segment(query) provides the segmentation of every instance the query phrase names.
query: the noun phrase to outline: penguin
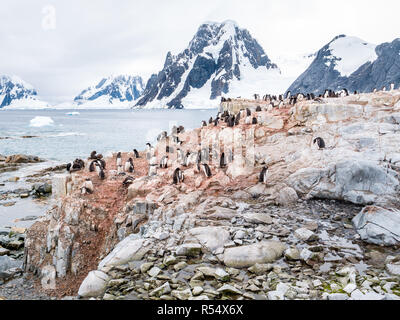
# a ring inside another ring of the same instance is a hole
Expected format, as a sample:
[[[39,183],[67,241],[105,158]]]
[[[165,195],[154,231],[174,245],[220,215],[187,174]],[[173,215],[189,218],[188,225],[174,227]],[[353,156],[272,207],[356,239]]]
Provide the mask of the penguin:
[[[320,137],[318,137],[314,139],[313,142],[314,144],[317,143],[319,149],[321,149],[325,148],[325,144],[324,140]]]
[[[226,167],[225,153],[223,152],[221,153],[220,162],[220,168],[222,168]]]
[[[178,133],[183,133],[185,131],[183,126],[181,125],[177,128],[177,133],[180,134]]]
[[[97,159],[97,155],[96,157],[97,152],[96,151],[92,151],[90,155],[89,159],[93,159],[93,160]]]
[[[266,184],[268,171],[268,167],[266,166],[264,166],[260,173],[259,178],[259,183],[263,183]]]
[[[85,194],[87,193],[92,194],[94,190],[93,184],[91,180],[89,179],[91,178],[87,178],[83,184],[81,188],[81,194]]]
[[[373,90],[373,93],[376,93],[377,91],[377,89],[375,87]]]
[[[163,156],[160,162],[160,168],[167,168],[168,160],[168,156],[166,155],[164,156]]]
[[[106,169],[106,163],[104,159],[98,159],[97,161],[101,166],[103,170]]]
[[[133,160],[134,159],[130,158],[125,162],[125,172],[128,172],[133,173],[134,171],[134,167]]]
[[[256,108],[256,112],[261,112],[262,111],[261,106],[257,106]]]
[[[213,123],[213,119],[214,118],[210,117],[208,122],[209,124]]]
[[[358,91],[356,89],[354,92],[354,95],[357,95],[358,93]]]
[[[72,168],[73,162],[69,162],[66,166],[67,171],[70,172],[71,168]]]
[[[252,118],[252,122],[253,126],[255,124],[257,124],[257,118],[255,117]]]
[[[116,163],[117,167],[118,167],[122,165],[121,152],[118,152],[116,158]]]
[[[137,150],[135,149],[133,149],[134,156],[135,158],[139,158],[139,154]]]
[[[207,126],[207,124],[203,119],[202,121],[202,125],[203,127]]]
[[[122,183],[124,185],[122,186],[127,186],[133,183],[134,179],[132,176],[127,176]]]
[[[103,155],[101,154],[97,154],[96,156],[97,160],[99,160],[103,159]]]
[[[382,89],[382,91],[386,92],[384,91],[386,91],[386,87],[385,85]]]
[[[228,127],[233,127],[235,123],[234,116],[230,116],[228,119]]]
[[[248,108],[246,108],[246,114],[247,116],[251,116],[251,110]]]
[[[157,141],[160,141],[166,138],[167,138],[168,133],[166,132],[168,131],[164,131],[160,133],[157,138]]]
[[[207,165],[209,164],[203,163],[202,165],[203,173],[204,173],[206,177],[211,177],[212,174],[209,166]]]
[[[123,169],[123,166],[122,165],[118,165],[117,168],[117,174],[120,175],[125,175],[125,173]]]
[[[239,125],[240,117],[240,113],[239,113],[235,116],[234,125],[238,126],[236,125]]]
[[[323,98],[328,98],[329,96],[329,91],[327,88],[324,93]]]
[[[219,121],[219,120],[218,116],[214,121],[214,126],[217,126]]]
[[[394,85],[395,87],[394,83],[391,83],[390,86],[390,91],[393,91],[394,89]]]
[[[184,175],[182,171],[181,172],[180,168],[176,168],[174,171],[173,176],[173,184],[177,184],[184,181]]]
[[[166,153],[170,153],[171,151],[169,146],[166,146]]]
[[[91,162],[89,168],[89,172],[93,172],[97,169],[95,169],[95,165],[97,162],[97,160],[95,160]]]
[[[288,91],[286,95],[286,99],[290,99],[291,97],[291,91]]]
[[[95,165],[96,171],[100,179],[103,180],[105,177],[104,171],[100,165],[100,164],[96,162]]]
[[[184,158],[183,165],[183,166],[188,167],[189,163],[189,160],[190,152],[188,151],[185,156]]]
[[[177,148],[177,161],[181,163],[184,161],[184,152],[179,148]]]
[[[149,165],[152,166],[156,166],[157,164],[157,158],[158,157],[155,156],[151,157],[151,158],[149,162]]]
[[[251,116],[247,116],[245,120],[245,124],[248,125],[246,124],[251,124],[252,120]]]

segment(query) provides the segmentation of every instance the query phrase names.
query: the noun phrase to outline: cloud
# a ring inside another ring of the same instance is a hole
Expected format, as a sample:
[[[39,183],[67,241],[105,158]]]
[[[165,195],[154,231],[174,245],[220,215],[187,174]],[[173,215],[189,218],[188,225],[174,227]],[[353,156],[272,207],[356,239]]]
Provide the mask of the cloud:
[[[71,99],[85,88],[97,82],[104,76],[121,73],[142,75],[145,79],[162,68],[167,51],[177,54],[186,47],[201,23],[207,21],[235,20],[242,28],[247,28],[263,47],[272,60],[283,55],[314,52],[338,34],[343,33],[360,37],[369,42],[376,43],[391,41],[398,36],[397,20],[400,4],[397,0],[374,2],[337,0],[333,5],[326,1],[314,0],[286,0],[276,1],[254,0],[245,2],[241,0],[207,0],[203,1],[165,0],[140,1],[122,0],[115,1],[107,0],[86,1],[70,0],[21,0],[17,1],[3,0],[0,15],[0,39],[2,46],[0,53],[0,73],[17,75],[34,85],[42,97],[52,102],[59,102],[67,97]],[[52,21],[52,7],[56,12]]]

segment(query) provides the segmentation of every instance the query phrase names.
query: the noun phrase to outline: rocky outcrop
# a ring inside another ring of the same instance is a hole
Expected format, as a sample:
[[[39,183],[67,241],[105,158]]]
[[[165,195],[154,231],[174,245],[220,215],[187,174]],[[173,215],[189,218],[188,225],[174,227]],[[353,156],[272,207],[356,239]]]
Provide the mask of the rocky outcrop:
[[[366,206],[353,220],[354,226],[364,241],[380,245],[393,245],[400,244],[400,211],[395,209],[389,209],[373,206]]]

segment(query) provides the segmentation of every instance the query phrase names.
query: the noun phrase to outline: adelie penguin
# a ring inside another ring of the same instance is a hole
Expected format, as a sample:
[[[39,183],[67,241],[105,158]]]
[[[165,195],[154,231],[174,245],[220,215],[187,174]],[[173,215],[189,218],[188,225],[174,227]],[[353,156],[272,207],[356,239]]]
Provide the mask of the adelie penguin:
[[[83,169],[85,166],[84,161],[80,159],[75,159],[74,161],[67,164],[66,168],[69,173],[74,172]]]
[[[314,139],[313,142],[314,144],[317,143],[318,148],[321,149],[325,148],[325,144],[324,140],[320,137],[318,137]]]
[[[257,118],[255,117],[252,118],[252,122],[253,126],[255,124],[257,124]]]
[[[96,160],[97,158],[97,152],[96,151],[92,151],[90,155],[89,160]]]
[[[93,184],[91,180],[89,179],[91,178],[87,178],[83,184],[81,188],[81,194],[85,194],[87,193],[92,194],[94,190]]]
[[[206,177],[211,177],[212,174],[209,166],[207,165],[209,164],[203,163],[202,165],[203,173],[204,173]]]
[[[220,162],[220,168],[222,168],[226,167],[226,163],[225,154],[224,152],[221,153]]]
[[[133,173],[134,171],[134,167],[133,160],[134,159],[130,158],[125,162],[125,172],[128,172]]]
[[[180,168],[177,168],[174,170],[173,177],[173,184],[177,184],[183,182],[184,180],[184,175],[181,169],[180,171]]]
[[[268,167],[266,166],[264,166],[260,173],[259,178],[259,183],[263,183],[266,184],[268,171]]]
[[[135,149],[133,149],[134,156],[135,158],[139,158],[139,154],[137,150]]]
[[[202,124],[202,126],[205,127],[207,126],[206,120],[205,122],[203,119]]]
[[[103,169],[100,164],[96,163],[95,166],[96,167],[96,171],[100,179],[103,180],[105,179],[105,174]]]

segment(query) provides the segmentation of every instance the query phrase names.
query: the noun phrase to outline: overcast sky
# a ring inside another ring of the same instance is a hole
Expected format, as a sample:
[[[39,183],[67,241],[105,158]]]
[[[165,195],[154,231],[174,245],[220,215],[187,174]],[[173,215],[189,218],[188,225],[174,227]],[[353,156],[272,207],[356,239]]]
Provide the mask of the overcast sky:
[[[333,1],[315,0],[176,0],[46,0],[1,0],[0,17],[0,74],[14,74],[32,84],[43,99],[53,103],[71,99],[83,89],[98,82],[102,77],[111,74],[126,74],[141,75],[145,80],[163,66],[166,53],[170,51],[175,55],[186,47],[201,23],[205,21],[221,22],[228,19],[236,21],[240,27],[248,29],[274,62],[283,56],[315,52],[338,34],[345,34],[359,37],[369,42],[377,44],[400,37],[400,26],[398,18],[400,11],[400,0],[361,1],[357,0],[337,0]]]

